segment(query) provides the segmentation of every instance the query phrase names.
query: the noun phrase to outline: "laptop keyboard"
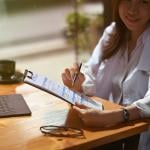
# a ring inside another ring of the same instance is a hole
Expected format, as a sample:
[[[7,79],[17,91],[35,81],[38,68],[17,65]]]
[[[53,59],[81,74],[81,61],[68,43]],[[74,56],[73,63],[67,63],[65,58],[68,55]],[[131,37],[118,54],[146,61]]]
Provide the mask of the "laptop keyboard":
[[[14,117],[18,116],[31,115],[31,112],[22,95],[18,94],[15,94],[11,95],[0,95],[0,118],[3,117]]]
[[[15,112],[14,108],[11,107],[6,99],[7,99],[7,96],[0,96],[0,114],[4,113],[5,114],[11,112]]]

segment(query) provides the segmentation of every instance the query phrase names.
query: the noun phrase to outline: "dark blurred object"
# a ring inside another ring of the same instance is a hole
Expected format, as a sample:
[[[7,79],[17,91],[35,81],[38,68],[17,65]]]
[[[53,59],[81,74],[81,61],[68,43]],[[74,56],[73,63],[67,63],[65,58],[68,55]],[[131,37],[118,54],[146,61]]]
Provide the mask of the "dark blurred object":
[[[6,84],[21,82],[22,78],[22,74],[20,72],[16,72],[16,62],[12,60],[0,60],[0,83]]]
[[[102,0],[102,1],[104,5],[104,27],[108,26],[112,21],[112,13],[113,15],[112,10],[112,5],[113,1],[111,0]]]
[[[101,0],[85,0],[88,2],[99,2],[103,0]]]
[[[4,2],[5,4],[7,13],[13,13],[20,12],[24,11],[35,10],[43,8],[51,7],[61,5],[67,4],[69,3],[68,0],[60,0],[62,1],[58,0],[5,0]]]
[[[0,60],[0,75],[2,79],[7,79],[11,78],[12,74],[13,76],[15,72],[15,61],[9,60]]]

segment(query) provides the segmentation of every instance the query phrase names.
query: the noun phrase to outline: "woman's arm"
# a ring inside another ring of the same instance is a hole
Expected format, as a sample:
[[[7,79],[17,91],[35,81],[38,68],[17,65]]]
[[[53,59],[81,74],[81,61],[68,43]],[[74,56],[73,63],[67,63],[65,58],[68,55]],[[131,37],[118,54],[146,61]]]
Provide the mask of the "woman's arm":
[[[150,117],[150,96],[148,96],[135,102],[132,104],[137,108],[138,108],[140,115],[142,118],[149,117]]]
[[[116,26],[115,22],[112,22],[104,31],[102,36],[99,41],[92,54],[92,55],[88,61],[85,65],[84,73],[85,77],[85,80],[82,86],[83,90],[84,93],[88,95],[95,95],[96,91],[97,74],[98,71],[100,67],[102,61],[103,52],[105,51],[106,47],[110,46],[113,41],[115,32],[116,34]]]
[[[137,107],[139,109],[140,115],[142,118],[149,117],[150,117],[150,74],[148,71],[147,73],[149,74],[149,78],[148,89],[146,93],[144,98],[142,99],[140,99],[134,102],[133,105]]]
[[[83,105],[76,104],[78,105],[74,106],[73,105],[73,109],[77,112],[78,115],[86,126],[93,127],[107,127],[119,124],[125,122],[125,118],[124,114],[123,109],[109,110],[100,111],[89,108]],[[129,112],[129,120],[127,121],[135,120],[140,118],[140,114],[138,108],[135,106],[129,106],[124,108]]]
[[[108,45],[112,38],[112,34],[114,34],[115,29],[115,25],[114,21],[111,25],[106,28],[103,34],[93,52],[92,55],[89,60],[85,65],[85,70],[84,68],[83,75],[81,72],[79,75],[74,86],[72,86],[72,78],[75,73],[78,69],[77,64],[75,64],[70,68],[66,68],[62,74],[62,79],[64,84],[70,88],[74,90],[79,92],[83,92],[88,95],[94,95],[96,90],[96,82],[97,72],[99,68],[100,64],[102,60],[102,54],[104,50],[104,47]]]

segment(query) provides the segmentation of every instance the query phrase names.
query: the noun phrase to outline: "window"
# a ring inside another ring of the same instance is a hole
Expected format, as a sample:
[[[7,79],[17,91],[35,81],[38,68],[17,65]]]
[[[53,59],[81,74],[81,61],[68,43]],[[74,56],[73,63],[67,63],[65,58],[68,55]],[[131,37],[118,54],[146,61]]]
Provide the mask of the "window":
[[[30,69],[33,71],[41,73],[47,75],[51,75],[55,78],[60,78],[60,74],[64,67],[68,67],[68,64],[74,63],[74,51],[66,51],[68,46],[63,36],[63,32],[66,25],[66,15],[73,10],[72,1],[74,0],[0,0],[0,55],[0,59],[11,59],[15,60],[17,65],[17,69],[24,71],[24,69]],[[53,53],[49,53],[50,51],[54,51],[59,49],[59,57],[57,53],[54,57]],[[54,73],[54,69],[51,70],[52,67],[53,69],[55,64],[55,69],[57,74]]]
[[[41,0],[20,0],[22,1],[16,0],[1,0],[0,3],[0,20],[1,18],[0,25],[0,52],[5,51],[5,52],[9,50],[10,48],[14,50],[9,53],[11,58],[12,57],[13,57],[15,53],[15,48],[17,51],[19,47],[20,50],[16,52],[19,56],[19,52],[23,54],[27,53],[27,51],[31,51],[30,46],[42,46],[42,45],[38,45],[43,43],[43,48],[43,49],[46,49],[46,47],[44,48],[44,45],[48,45],[47,42],[54,39],[59,38],[62,36],[62,32],[64,28],[65,24],[65,15],[70,11],[71,7],[66,4],[65,1],[58,1],[49,0],[45,1]],[[0,55],[0,58],[6,58],[9,56],[7,55]]]

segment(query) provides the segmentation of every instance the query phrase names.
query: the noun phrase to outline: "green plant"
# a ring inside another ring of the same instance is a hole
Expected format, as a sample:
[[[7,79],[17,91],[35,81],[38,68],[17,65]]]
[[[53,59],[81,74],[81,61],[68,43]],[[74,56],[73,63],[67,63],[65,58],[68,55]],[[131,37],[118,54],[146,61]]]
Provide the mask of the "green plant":
[[[66,21],[67,19],[68,29],[68,33],[72,34],[72,36],[76,35],[73,33],[76,32],[76,25],[75,20],[76,22],[75,18],[77,17],[75,17],[77,14],[78,20],[78,31],[79,33],[84,32],[86,32],[84,31],[88,28],[90,21],[90,20],[86,15],[79,13],[75,14],[77,13],[73,12],[74,13],[71,13],[68,15]]]
[[[97,15],[94,17],[92,17],[92,18],[85,13],[79,11],[78,7],[81,5],[81,1],[83,4],[83,0],[73,0],[74,7],[74,11],[68,14],[66,18],[66,21],[67,25],[65,34],[67,38],[69,45],[70,43],[73,47],[74,46],[76,61],[77,63],[78,61],[78,55],[80,55],[80,52],[87,51],[90,53],[93,48],[93,45],[95,45],[99,36],[100,35],[98,30],[103,26],[103,16],[101,15]],[[94,34],[93,36],[91,33],[92,31]]]
[[[97,15],[93,18],[92,19],[85,14],[81,13],[79,13],[77,14],[78,20],[78,31],[77,29],[78,35],[78,40],[79,51],[86,50],[90,51],[91,45],[90,39],[92,38],[91,35],[93,33],[94,35],[92,36],[97,36],[95,35],[93,30],[97,30],[95,32],[99,32],[103,26],[103,16],[101,15]],[[66,32],[66,36],[70,44],[73,44],[75,39],[76,34],[76,30],[75,15],[76,15],[74,12],[69,14],[68,15],[66,19],[67,25]],[[91,31],[92,33],[90,33]]]
[[[82,13],[77,13],[77,14],[74,12],[68,15],[66,19],[67,23],[68,27],[67,25],[66,35],[69,43],[71,44],[75,44],[76,32],[78,32],[78,37],[77,41],[78,47],[79,52],[84,49],[89,50],[89,45],[87,44],[88,40],[88,29],[90,25],[90,18],[86,15]],[[78,18],[78,29],[76,26],[76,14]]]

